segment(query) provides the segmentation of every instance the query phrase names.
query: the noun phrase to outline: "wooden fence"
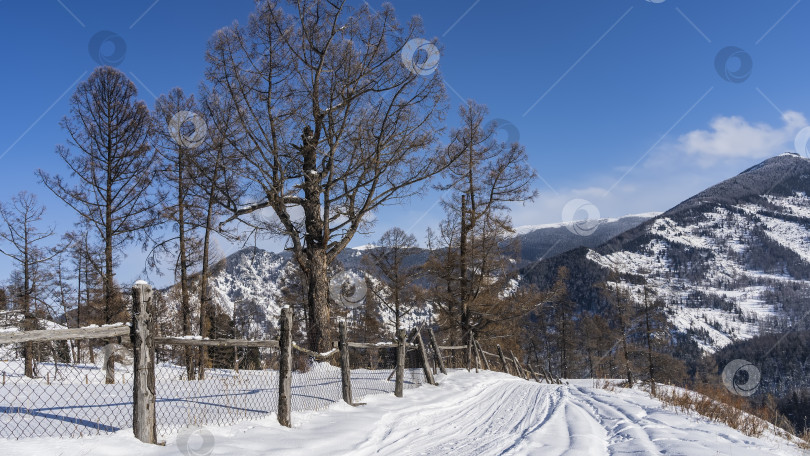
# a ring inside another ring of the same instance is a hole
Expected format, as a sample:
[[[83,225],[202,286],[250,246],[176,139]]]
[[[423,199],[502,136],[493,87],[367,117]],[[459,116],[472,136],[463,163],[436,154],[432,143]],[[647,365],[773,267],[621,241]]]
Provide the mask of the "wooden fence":
[[[479,343],[470,335],[468,345],[456,346],[440,346],[432,329],[427,330],[429,346],[424,341],[421,329],[415,329],[408,337],[402,329],[394,342],[373,344],[349,342],[345,323],[340,322],[338,346],[326,353],[316,353],[299,346],[292,341],[292,309],[283,307],[279,320],[279,340],[200,339],[156,336],[156,317],[153,310],[152,289],[146,282],[138,281],[132,289],[132,326],[125,325],[68,329],[0,333],[0,344],[119,338],[129,336],[133,350],[132,426],[135,437],[146,443],[158,444],[156,412],[155,363],[155,345],[169,345],[207,347],[241,347],[278,349],[278,396],[277,413],[279,424],[291,427],[293,350],[319,361],[328,360],[339,354],[342,400],[351,405],[357,405],[352,395],[350,349],[396,349],[395,385],[394,392],[397,397],[403,397],[407,349],[416,350],[421,368],[427,383],[437,385],[434,375],[439,371],[447,375],[446,358],[458,359],[459,354],[465,361],[467,370],[497,370],[539,382],[560,383],[541,366],[537,371],[530,365],[523,366],[511,352],[508,358],[497,345],[497,355],[484,351]],[[107,379],[114,379],[114,362],[109,361],[105,367]]]

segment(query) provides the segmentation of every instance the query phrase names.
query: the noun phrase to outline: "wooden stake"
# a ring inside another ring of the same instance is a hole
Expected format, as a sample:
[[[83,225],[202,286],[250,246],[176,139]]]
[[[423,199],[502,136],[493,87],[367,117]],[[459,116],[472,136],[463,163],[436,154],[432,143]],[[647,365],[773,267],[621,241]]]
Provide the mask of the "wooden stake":
[[[341,364],[342,394],[344,401],[350,405],[353,405],[351,385],[351,376],[349,350],[347,342],[347,330],[345,321],[341,321],[339,324],[339,345]]]
[[[491,367],[489,362],[479,342],[476,339],[475,344],[479,352],[482,359],[483,359],[486,370],[491,370]]]
[[[505,373],[510,374],[510,371],[507,364],[505,357],[501,348],[500,345],[497,345],[497,349],[498,353],[501,363],[502,367],[502,371]]]
[[[437,385],[431,371],[429,367],[429,360],[426,352],[425,345],[421,336],[420,332],[416,331],[416,340],[421,357],[422,358],[423,370],[428,383],[432,385]]]
[[[292,322],[292,310],[288,307],[283,307],[281,313],[279,323],[280,332],[279,337],[280,358],[279,361],[279,387],[278,410],[278,421],[282,426],[291,427],[291,381],[292,359],[292,340],[291,336]]]
[[[442,374],[447,374],[447,371],[445,367],[444,362],[442,358],[440,349],[438,348],[438,344],[436,340],[435,335],[432,329],[433,328],[429,328],[429,334],[431,346],[434,353],[434,356],[436,361]]]
[[[397,335],[398,342],[397,351],[396,376],[395,387],[395,397],[403,397],[404,381],[404,369],[406,349],[406,333],[404,329],[400,329]]]
[[[153,341],[155,324],[152,313],[152,287],[145,282],[139,280],[132,289],[132,325],[130,329],[130,337],[133,347],[134,356],[133,417],[133,430],[135,437],[145,443],[157,444],[155,405],[156,398],[155,391],[155,349]]]

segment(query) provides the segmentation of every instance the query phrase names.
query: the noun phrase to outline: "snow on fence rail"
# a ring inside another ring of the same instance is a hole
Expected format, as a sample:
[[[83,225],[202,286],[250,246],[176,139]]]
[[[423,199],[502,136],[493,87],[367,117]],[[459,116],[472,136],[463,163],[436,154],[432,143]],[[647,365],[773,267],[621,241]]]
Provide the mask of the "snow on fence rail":
[[[417,346],[403,341],[372,344],[349,342],[343,330],[340,347],[323,354],[310,351],[291,341],[291,309],[282,310],[279,340],[206,339],[182,337],[155,337],[150,286],[139,282],[133,289],[133,316],[131,324],[67,329],[0,332],[0,438],[21,438],[43,436],[75,437],[115,432],[129,427],[143,441],[156,443],[159,438],[189,426],[228,424],[277,412],[280,423],[290,426],[290,412],[319,409],[341,400],[359,400],[367,395],[418,387],[425,382],[423,360],[417,353]]]
[[[22,438],[40,436],[78,437],[132,428],[137,439],[156,444],[159,438],[189,426],[223,425],[276,413],[281,425],[291,426],[290,412],[321,409],[341,400],[356,406],[368,394],[392,393],[401,398],[405,389],[418,387],[424,383],[437,384],[433,375],[453,368],[490,369],[500,363],[500,370],[525,378],[542,379],[529,364],[523,367],[513,354],[508,358],[498,345],[498,355],[484,351],[472,336],[464,346],[440,346],[429,328],[427,345],[418,328],[407,337],[403,329],[392,342],[364,343],[349,341],[345,324],[341,322],[337,347],[326,353],[316,353],[301,347],[292,340],[292,310],[281,309],[279,340],[206,339],[189,337],[156,337],[150,285],[139,281],[133,288],[132,324],[68,329],[0,332],[0,438]],[[550,384],[556,380],[542,369],[542,378]]]

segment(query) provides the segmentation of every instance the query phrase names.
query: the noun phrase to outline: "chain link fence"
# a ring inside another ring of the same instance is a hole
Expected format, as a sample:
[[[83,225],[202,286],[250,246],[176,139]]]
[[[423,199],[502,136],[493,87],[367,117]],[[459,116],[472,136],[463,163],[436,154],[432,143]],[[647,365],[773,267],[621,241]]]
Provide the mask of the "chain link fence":
[[[108,344],[101,340],[84,340],[79,344],[72,341],[33,342],[0,345],[0,438],[15,439],[46,436],[69,438],[112,433],[132,426],[132,408],[133,388],[131,359],[125,356],[126,350],[117,344]],[[113,357],[114,368],[111,373],[105,368],[108,357]]]
[[[153,340],[155,427],[158,435],[162,437],[177,433],[183,428],[213,425],[219,426],[263,418],[279,411],[279,401],[282,395],[292,412],[319,410],[345,399],[343,378],[347,378],[354,404],[370,395],[395,393],[399,343],[353,343],[350,337],[342,337],[344,353],[336,348],[327,353],[314,353],[293,342],[288,342],[292,355],[285,378],[289,378],[290,394],[286,396],[279,391],[282,344],[277,340],[194,339],[161,337]],[[133,349],[123,336],[139,332],[126,326],[50,331],[27,331],[0,337],[0,437],[14,439],[43,436],[74,437],[108,433],[133,427],[134,389]],[[524,371],[512,354],[502,356],[482,350],[480,346],[440,346],[428,329],[429,343],[425,343],[415,330],[407,341],[402,333],[403,389],[410,389],[436,381],[428,375],[442,368],[457,369],[471,366],[501,371],[505,360],[508,372],[528,378],[531,367]],[[341,361],[347,354],[349,362],[347,372]],[[26,368],[27,358],[33,359]]]
[[[370,394],[391,393],[395,392],[395,374],[397,363],[397,345],[370,348],[364,347],[349,346],[353,398],[357,401]],[[426,382],[422,366],[422,361],[416,348],[406,348],[403,389],[417,388]]]

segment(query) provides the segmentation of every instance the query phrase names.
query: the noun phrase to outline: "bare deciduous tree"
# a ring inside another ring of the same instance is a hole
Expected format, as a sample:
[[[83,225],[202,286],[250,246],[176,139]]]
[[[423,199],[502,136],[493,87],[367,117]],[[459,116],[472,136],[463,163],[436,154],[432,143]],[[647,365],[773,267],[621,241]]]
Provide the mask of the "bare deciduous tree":
[[[415,282],[421,274],[420,265],[407,264],[407,257],[414,254],[417,249],[417,240],[415,236],[407,233],[399,227],[389,229],[385,232],[366,258],[369,270],[382,281],[378,284],[372,283],[370,289],[376,296],[376,301],[393,313],[395,321],[395,335],[401,328],[401,319],[410,313],[420,301],[419,287]]]
[[[443,325],[456,331],[455,336],[466,344],[472,334],[476,336],[527,313],[533,304],[532,292],[526,288],[517,288],[517,272],[506,256],[506,236],[511,230],[511,220],[508,215],[510,203],[532,200],[537,194],[530,187],[537,174],[529,167],[525,149],[519,143],[507,144],[497,140],[495,126],[485,123],[486,107],[471,100],[459,109],[462,126],[452,131],[448,155],[460,156],[445,173],[450,180],[449,184],[437,187],[450,195],[442,203],[447,215],[437,233],[429,233],[430,248],[434,253],[429,265],[436,282],[435,291]]]
[[[154,173],[154,155],[149,144],[150,118],[145,102],[136,100],[137,91],[133,83],[121,72],[111,67],[100,67],[95,70],[88,79],[80,84],[71,99],[71,115],[60,122],[68,135],[69,146],[57,146],[57,153],[70,169],[73,183],[58,175],[51,175],[40,169],[38,174],[42,182],[80,216],[82,222],[92,229],[104,246],[103,271],[104,323],[126,321],[126,316],[122,298],[115,284],[114,272],[118,253],[123,246],[134,239],[144,230],[154,224],[154,201],[150,196],[150,188]]]
[[[368,227],[371,214],[381,206],[406,198],[423,188],[421,184],[444,169],[451,159],[433,150],[444,108],[444,88],[438,72],[426,77],[409,71],[402,61],[401,51],[407,42],[421,33],[419,19],[414,19],[403,29],[388,3],[376,12],[366,5],[352,11],[343,1],[294,1],[286,11],[275,1],[260,2],[245,27],[237,25],[218,31],[209,45],[207,78],[216,92],[228,100],[241,132],[228,140],[240,153],[242,180],[248,191],[244,198],[224,199],[233,216],[263,232],[283,236],[295,261],[307,278],[307,335],[311,349],[325,351],[331,348],[328,268],[357,232]]]
[[[36,330],[35,306],[40,299],[40,291],[46,280],[43,276],[46,264],[60,251],[42,244],[55,234],[54,228],[41,229],[37,226],[42,220],[45,208],[39,204],[35,195],[23,191],[11,199],[11,205],[0,205],[0,216],[3,222],[0,238],[7,244],[0,247],[0,252],[13,260],[19,272],[19,282],[16,286],[19,295],[16,300],[23,316],[20,330]],[[24,347],[24,374],[31,379],[36,375],[34,360],[35,355],[32,342],[25,342]]]
[[[204,121],[200,115],[193,95],[187,97],[180,88],[174,88],[166,95],[161,95],[155,102],[153,138],[156,151],[162,157],[159,176],[168,194],[159,207],[163,220],[171,224],[173,235],[155,243],[150,255],[150,266],[157,267],[160,256],[167,256],[172,260],[175,281],[179,289],[179,314],[181,335],[192,335],[192,323],[191,270],[196,262],[194,256],[199,250],[199,239],[195,236],[194,228],[202,224],[204,203],[194,190],[196,161],[201,152],[198,148],[203,145],[206,128],[202,129]],[[197,376],[191,347],[184,347],[184,360],[187,372],[187,379],[192,380]],[[200,120],[200,132],[197,125],[190,125],[189,118],[196,120],[197,115]]]

